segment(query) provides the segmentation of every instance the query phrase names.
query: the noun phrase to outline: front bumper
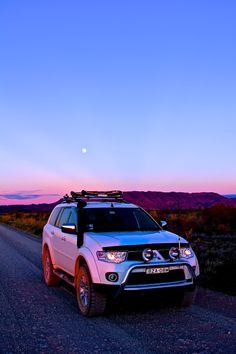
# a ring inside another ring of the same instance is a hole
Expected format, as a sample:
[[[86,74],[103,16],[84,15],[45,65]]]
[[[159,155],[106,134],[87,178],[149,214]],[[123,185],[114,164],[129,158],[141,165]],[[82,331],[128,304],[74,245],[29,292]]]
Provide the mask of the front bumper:
[[[192,285],[195,281],[195,274],[193,268],[186,262],[176,262],[171,264],[169,263],[156,264],[152,264],[147,266],[141,265],[136,265],[131,267],[128,271],[125,278],[121,284],[121,291],[133,291],[155,289],[164,288],[185,286]],[[154,275],[146,275],[146,268],[169,268],[168,277],[158,279],[162,274],[156,276]],[[135,281],[130,281],[134,274],[140,274],[140,281],[138,276]],[[175,275],[171,276],[171,273],[174,273],[179,272],[177,277]],[[178,275],[182,273],[181,277]],[[155,279],[151,278],[155,276]]]
[[[169,263],[165,264],[161,264],[151,265],[144,267],[141,265],[134,266],[130,268],[124,280],[121,285],[123,291],[131,291],[144,290],[164,288],[185,286],[194,284],[195,278],[195,274],[191,266],[187,263],[179,262],[180,263],[175,263],[170,265]],[[168,276],[160,279],[161,274],[156,276],[154,275],[146,275],[146,270],[149,268],[169,268]],[[140,275],[140,281],[138,276],[135,281],[130,281],[135,273]],[[176,274],[172,275],[171,273],[178,273],[178,277]]]
[[[116,297],[123,292],[132,291],[142,291],[160,289],[168,288],[172,288],[187,287],[195,284],[196,277],[195,272],[195,267],[192,267],[188,262],[182,261],[177,261],[173,262],[162,262],[135,264],[131,265],[126,272],[120,284],[115,283],[108,285],[107,283],[106,288],[115,288]],[[147,274],[146,270],[149,268],[155,269],[157,268],[168,269],[167,273]]]

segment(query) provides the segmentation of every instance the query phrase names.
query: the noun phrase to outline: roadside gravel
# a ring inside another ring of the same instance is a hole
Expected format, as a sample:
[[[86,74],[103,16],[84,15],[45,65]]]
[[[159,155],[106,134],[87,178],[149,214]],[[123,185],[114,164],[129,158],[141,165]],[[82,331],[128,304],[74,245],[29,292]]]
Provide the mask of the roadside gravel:
[[[44,285],[41,262],[41,241],[27,234],[0,224],[0,247],[1,251],[0,262],[0,353],[149,353],[236,353],[236,297],[228,296],[223,294],[200,288],[197,297],[195,305],[188,309],[178,309],[170,307],[156,297],[135,297],[122,299],[114,304],[104,317],[87,319],[79,314],[73,289],[65,285],[55,288],[48,288]]]

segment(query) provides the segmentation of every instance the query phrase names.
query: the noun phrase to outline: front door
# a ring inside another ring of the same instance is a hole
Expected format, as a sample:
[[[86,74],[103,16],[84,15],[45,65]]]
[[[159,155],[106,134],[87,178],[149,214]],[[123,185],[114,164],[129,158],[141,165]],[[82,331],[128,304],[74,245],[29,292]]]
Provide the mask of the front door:
[[[74,234],[63,234],[65,238],[64,245],[63,255],[64,263],[64,268],[69,274],[74,275],[74,269],[76,257],[78,253],[77,242],[77,232]],[[75,207],[72,207],[71,210],[68,221],[66,221],[70,224],[75,224],[77,228],[78,222],[77,211]]]
[[[62,232],[60,227],[64,224],[68,223],[72,212],[72,208],[70,207],[66,207],[64,208],[63,208],[59,216],[54,229],[54,235],[53,240],[54,238],[54,244],[53,246],[55,251],[55,255],[57,266],[61,269],[67,272],[68,266],[66,259],[66,252],[67,254],[66,245],[66,241],[68,234]]]

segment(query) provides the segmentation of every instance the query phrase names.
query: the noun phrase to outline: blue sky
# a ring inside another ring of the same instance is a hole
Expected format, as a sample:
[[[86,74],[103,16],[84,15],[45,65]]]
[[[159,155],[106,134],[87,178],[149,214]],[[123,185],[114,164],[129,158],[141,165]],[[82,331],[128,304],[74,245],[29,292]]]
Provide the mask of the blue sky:
[[[2,0],[0,4],[0,43],[1,47],[0,68],[0,114],[1,120],[0,143],[0,195],[0,203],[12,203],[29,195],[29,199],[36,195],[35,200],[39,201],[55,199],[55,194],[62,194],[74,189],[102,189],[119,188],[124,190],[199,191],[215,191],[221,193],[232,193],[236,191],[235,135],[236,127],[236,45],[235,1],[182,1],[176,0],[108,1],[20,1]],[[87,147],[87,153],[80,152],[83,147]],[[7,195],[14,195],[16,199],[8,199]]]

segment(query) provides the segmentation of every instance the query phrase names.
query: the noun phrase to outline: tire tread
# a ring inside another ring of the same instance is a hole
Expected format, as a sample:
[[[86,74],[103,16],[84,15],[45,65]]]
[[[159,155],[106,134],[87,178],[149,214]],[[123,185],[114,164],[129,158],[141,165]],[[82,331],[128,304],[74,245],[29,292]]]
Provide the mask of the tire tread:
[[[88,317],[98,316],[103,314],[105,310],[107,301],[107,297],[106,294],[96,291],[92,282],[89,270],[86,264],[83,264],[80,268],[78,272],[78,276],[76,282],[76,289],[78,305],[80,310],[82,314]],[[90,297],[90,303],[87,309],[85,310],[81,309],[81,308],[78,297],[79,297],[78,290],[78,284],[80,277],[81,272],[85,272],[87,276],[89,281]]]

